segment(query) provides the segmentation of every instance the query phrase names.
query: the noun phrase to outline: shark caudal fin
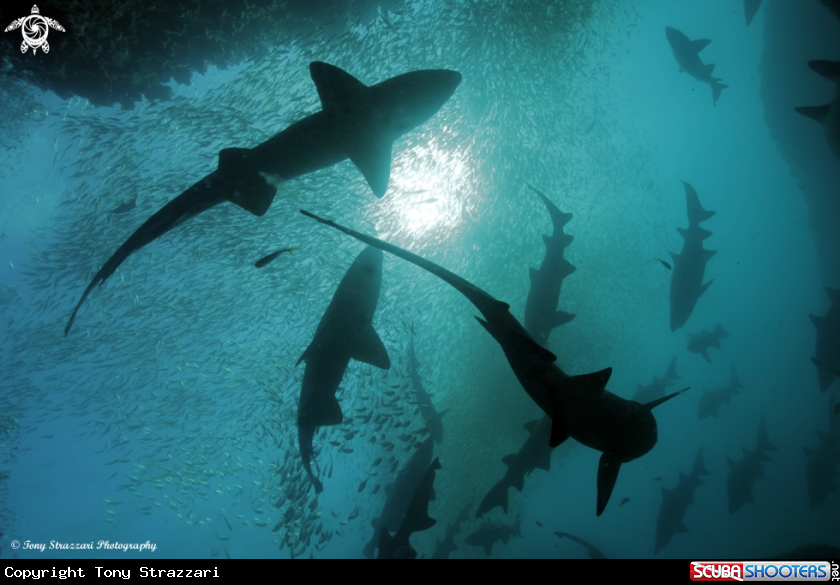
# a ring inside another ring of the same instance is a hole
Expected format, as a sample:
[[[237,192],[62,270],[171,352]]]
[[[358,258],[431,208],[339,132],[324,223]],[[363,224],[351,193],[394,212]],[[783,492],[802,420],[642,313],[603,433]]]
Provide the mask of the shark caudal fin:
[[[572,219],[573,215],[570,213],[561,212],[553,202],[544,194],[526,182],[525,184],[541,198],[549,213],[554,228],[554,232],[553,236],[558,234],[567,223]]]
[[[268,210],[272,203],[277,191],[276,187],[268,182],[264,176],[254,170],[248,169],[251,150],[244,148],[226,148],[219,152],[219,160],[218,171],[223,178],[223,186],[226,191],[225,198],[229,201],[257,216],[263,216]]]
[[[733,363],[731,367],[730,378],[730,389],[734,390],[746,388],[746,386],[741,382],[739,378],[736,369]]]
[[[676,370],[677,356],[674,356],[670,362],[665,375],[664,379],[669,381],[676,380],[682,378],[677,374]]]
[[[689,222],[689,227],[697,226],[702,222],[708,220],[717,213],[714,211],[708,211],[703,208],[699,200],[699,196],[693,186],[686,182],[680,179],[684,186],[686,195],[687,209],[687,214]]]
[[[323,110],[328,114],[339,112],[352,112],[360,109],[373,100],[373,92],[370,88],[348,73],[337,67],[323,62],[312,62],[310,66],[310,73],[320,98]],[[349,157],[365,178],[375,196],[379,198],[383,197],[387,189],[390,177],[392,141],[393,137],[389,136],[382,140],[375,140],[365,133],[350,146]]]
[[[713,105],[717,106],[716,105],[719,98],[723,89],[730,87],[724,84],[719,83],[720,80],[714,79],[712,83],[710,84],[713,96]]]
[[[564,403],[573,400],[576,395],[593,396],[600,396],[609,380],[612,372],[612,368],[606,368],[598,372],[563,378],[554,392],[554,410],[552,416],[552,425],[549,446],[553,448],[559,445],[569,438],[570,433],[563,410]]]
[[[704,464],[704,452],[702,448],[700,448],[696,456],[692,471],[692,474],[697,477],[704,475],[710,475],[710,472],[707,471]]]

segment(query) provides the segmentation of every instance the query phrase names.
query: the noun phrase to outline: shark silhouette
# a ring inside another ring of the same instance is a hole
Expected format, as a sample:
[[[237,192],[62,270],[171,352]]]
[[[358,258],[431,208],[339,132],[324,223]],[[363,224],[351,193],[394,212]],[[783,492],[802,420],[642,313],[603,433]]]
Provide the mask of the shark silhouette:
[[[566,538],[582,546],[586,549],[587,555],[592,559],[605,559],[607,558],[601,550],[594,545],[583,539],[569,533],[559,531],[554,533],[556,535],[560,538]]]
[[[674,265],[672,275],[670,293],[670,327],[672,332],[684,326],[691,314],[700,296],[706,291],[713,281],[703,284],[706,262],[717,253],[703,248],[703,241],[713,234],[709,231],[701,228],[699,224],[715,215],[715,211],[707,211],[702,208],[695,190],[688,182],[682,181],[686,194],[687,213],[689,224],[688,229],[676,228],[684,240],[682,250],[679,255],[671,253]]]
[[[498,300],[466,280],[431,262],[398,247],[339,225],[302,210],[302,214],[343,232],[363,242],[398,256],[432,273],[455,288],[474,305],[486,320],[475,318],[501,346],[515,375],[532,400],[552,419],[550,446],[555,447],[571,437],[583,444],[603,453],[599,463],[596,514],[601,515],[613,490],[621,465],[642,456],[652,449],[657,440],[656,422],[651,412],[652,408],[676,396],[678,392],[644,405],[622,398],[604,389],[612,372],[610,368],[590,374],[569,377],[555,364],[556,356],[535,342],[520,323],[510,313],[508,304]]]
[[[822,393],[829,389],[840,374],[840,290],[825,287],[825,289],[830,298],[832,303],[826,314],[821,317],[813,314],[808,315],[817,330],[815,356],[812,361],[817,368],[820,387]]]
[[[418,553],[410,544],[409,538],[413,533],[427,530],[436,524],[436,521],[428,516],[428,505],[430,501],[435,499],[433,487],[436,473],[441,467],[438,458],[435,458],[428,468],[414,492],[399,529],[392,537],[386,528],[380,532],[379,551],[378,559],[415,559]]]
[[[471,504],[467,504],[459,513],[454,523],[449,525],[446,530],[443,540],[437,540],[435,548],[431,558],[434,559],[445,559],[458,548],[454,541],[455,536],[462,532],[460,526],[464,521],[468,520]]]
[[[708,363],[712,363],[708,353],[708,348],[713,347],[720,350],[720,339],[726,338],[730,335],[724,330],[722,325],[718,323],[713,331],[701,330],[701,332],[694,334],[689,334],[689,340],[687,346],[689,352],[701,354]]]
[[[703,451],[701,447],[696,456],[692,471],[689,475],[685,475],[680,471],[677,485],[671,491],[662,486],[662,503],[657,520],[654,555],[667,545],[676,533],[688,532],[683,522],[686,511],[693,500],[694,493],[697,487],[705,483],[699,477],[710,473],[705,469],[703,458]]]
[[[312,443],[316,427],[341,424],[343,415],[335,394],[351,358],[386,370],[390,368],[390,359],[381,340],[373,328],[372,321],[381,289],[382,252],[374,247],[367,247],[356,258],[341,281],[316,330],[313,340],[301,356],[296,365],[306,361],[297,416],[299,446],[303,465],[318,493],[324,488],[312,472],[310,462],[313,455]]]
[[[748,27],[757,13],[763,0],[744,0],[744,8],[746,23]]]
[[[440,444],[443,440],[444,430],[442,420],[449,409],[443,411],[438,413],[434,406],[431,399],[431,395],[426,391],[419,376],[418,371],[420,363],[416,357],[413,338],[414,332],[412,327],[411,337],[409,339],[408,351],[409,355],[409,370],[412,383],[412,389],[418,404],[421,415],[431,435],[436,443]]]
[[[806,478],[808,492],[809,506],[812,510],[822,504],[829,494],[837,489],[834,480],[840,459],[840,419],[833,412],[837,406],[836,394],[831,394],[829,412],[829,432],[817,431],[819,443],[816,449],[812,449],[807,446],[803,447],[807,459]]]
[[[798,107],[794,109],[799,113],[817,121],[823,126],[828,144],[835,157],[840,161],[840,62],[821,60],[815,60],[808,63],[809,67],[816,72],[836,84],[835,94],[831,103],[822,106],[810,107]]]
[[[715,67],[714,64],[704,64],[698,54],[712,41],[705,39],[692,41],[682,32],[671,27],[666,27],[666,36],[675,57],[680,67],[680,71],[687,73],[699,81],[709,84],[712,90],[713,98],[713,104],[716,105],[722,91],[729,86],[720,83],[720,78],[711,77]]]
[[[382,531],[398,532],[400,528],[414,494],[432,462],[434,440],[429,436],[412,455],[408,462],[399,473],[395,481],[385,488],[387,496],[385,505],[379,517],[371,521],[374,532],[369,542],[365,545],[363,552],[367,558],[372,559],[380,543],[380,535]]]
[[[502,461],[508,468],[503,478],[492,487],[479,505],[476,514],[476,518],[481,518],[483,514],[500,505],[506,514],[508,510],[508,488],[513,487],[518,491],[523,491],[525,477],[536,469],[550,470],[550,460],[552,451],[549,445],[549,441],[551,434],[552,420],[548,415],[542,418],[528,423],[523,427],[530,433],[528,438],[520,449],[518,453],[505,456]]]
[[[711,416],[716,418],[720,407],[724,403],[729,403],[733,395],[737,393],[739,389],[747,388],[740,381],[736,370],[733,363],[731,368],[729,385],[709,390],[704,388],[698,403],[698,419],[703,419]]]
[[[752,489],[757,480],[764,477],[763,463],[772,460],[767,455],[767,451],[774,451],[778,449],[770,443],[764,420],[763,418],[760,424],[756,446],[752,452],[744,447],[744,458],[737,463],[727,458],[730,468],[728,479],[728,498],[730,514],[734,513],[746,503],[755,501]]]
[[[575,267],[564,258],[564,250],[573,241],[573,236],[563,233],[563,227],[572,219],[572,214],[562,212],[541,192],[526,183],[526,185],[540,197],[548,210],[553,226],[553,232],[551,237],[543,235],[546,251],[543,261],[539,269],[530,268],[529,272],[531,285],[526,302],[524,324],[525,329],[539,345],[546,346],[551,330],[572,320],[575,315],[557,310],[563,280],[575,271]]]
[[[273,201],[277,184],[336,164],[349,158],[362,173],[376,197],[382,198],[389,183],[392,144],[399,137],[423,123],[436,113],[454,92],[462,77],[458,72],[446,70],[425,70],[406,73],[369,87],[339,68],[322,62],[312,62],[309,71],[321,100],[322,110],[300,120],[254,148],[228,148],[220,151],[218,168],[169,202],[139,227],[107,261],[93,278],[72,313],[65,330],[67,335],[82,304],[97,284],[102,285],[131,254],[195,216],[225,201],[230,201],[257,216],[264,216]]]
[[[486,521],[465,538],[465,543],[471,546],[482,547],[487,556],[491,556],[493,547],[495,543],[501,541],[506,545],[512,536],[522,538],[520,530],[520,519],[518,518],[512,526],[493,521]]]
[[[675,355],[670,362],[665,374],[663,378],[654,377],[651,384],[644,386],[637,384],[637,391],[633,398],[634,401],[642,404],[656,400],[664,396],[666,387],[673,385],[673,381],[681,378],[677,375],[676,368],[677,357]]]

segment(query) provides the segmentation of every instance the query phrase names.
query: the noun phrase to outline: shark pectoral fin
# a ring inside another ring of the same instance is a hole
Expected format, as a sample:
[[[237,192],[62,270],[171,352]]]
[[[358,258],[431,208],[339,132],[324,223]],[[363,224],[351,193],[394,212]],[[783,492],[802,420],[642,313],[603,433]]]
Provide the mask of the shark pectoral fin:
[[[710,78],[715,68],[715,64],[707,64],[706,67],[706,73]]]
[[[483,548],[485,552],[488,557],[492,554],[493,543],[491,542],[486,542],[483,544]]]
[[[575,318],[575,315],[573,314],[558,310],[553,315],[549,323],[551,329],[561,326],[569,322]]]
[[[277,191],[275,186],[270,184],[258,173],[248,170],[248,164],[247,160],[251,151],[244,148],[227,148],[220,151],[218,168],[219,172],[224,179],[223,187],[226,191],[224,198],[257,216],[262,216],[267,212],[272,203]]]
[[[676,266],[677,262],[679,261],[680,255],[672,252],[669,252],[669,256],[670,255],[675,266]]]
[[[357,338],[351,356],[354,360],[369,364],[384,370],[390,369],[390,359],[382,341],[371,325],[361,331]]]
[[[683,523],[684,522],[679,522],[675,529],[675,532],[679,533],[683,533],[688,532],[688,530]]]
[[[709,356],[706,348],[705,348],[701,350],[701,354],[707,362],[711,364],[712,363]]]
[[[704,294],[713,282],[713,279],[712,279],[700,287],[698,295],[698,297]]]
[[[391,152],[392,146],[390,142],[379,142],[369,141],[358,145],[349,153],[349,157],[366,179],[374,195],[378,198],[382,198],[387,190],[390,176]]]
[[[596,515],[600,516],[604,510],[609,500],[615,485],[621,465],[621,461],[610,453],[604,452],[600,459],[597,480],[597,502]]]
[[[703,252],[703,261],[707,261],[717,254],[717,250],[712,250],[704,249]]]
[[[322,62],[311,62],[310,67],[310,74],[320,98],[323,110],[327,112],[333,111],[339,108],[345,109],[350,108],[362,101],[368,100],[371,93],[371,89],[347,72],[335,66]]]
[[[296,363],[295,366],[296,367],[302,362],[306,360],[308,352],[311,347],[311,345],[307,347],[307,348],[302,354]]]
[[[570,437],[570,433],[566,422],[563,416],[562,411],[559,405],[555,405],[555,414],[552,418],[552,424],[549,445],[552,449],[560,445]]]
[[[711,40],[709,39],[698,39],[690,42],[691,50],[697,53],[701,52],[704,48],[710,44]],[[714,64],[710,67],[714,68]]]
[[[681,236],[685,239],[688,235],[688,231],[686,228],[678,227],[676,229]]]
[[[806,107],[798,107],[794,108],[797,113],[815,120],[824,125],[830,114],[831,108],[830,103],[822,106]]]

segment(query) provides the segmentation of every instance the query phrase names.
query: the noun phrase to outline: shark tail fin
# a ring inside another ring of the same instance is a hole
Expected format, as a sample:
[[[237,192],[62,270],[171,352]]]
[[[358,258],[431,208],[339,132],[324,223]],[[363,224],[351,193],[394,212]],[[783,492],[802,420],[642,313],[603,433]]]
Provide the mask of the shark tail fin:
[[[808,62],[809,67],[814,71],[824,77],[836,83],[840,83],[840,62],[824,60],[813,60]]]
[[[642,411],[646,410],[649,411],[667,401],[673,398],[678,395],[683,393],[690,389],[690,386],[684,389],[677,392],[672,393],[668,395],[643,405],[636,406],[636,411]]]
[[[676,380],[682,378],[677,374],[676,370],[677,356],[674,356],[670,362],[666,372],[665,377],[664,375],[665,380]]]
[[[268,182],[260,173],[247,170],[248,159],[252,150],[244,148],[227,148],[220,151],[218,171],[222,176],[227,193],[224,198],[257,216],[263,216],[268,210],[272,203],[277,191],[276,187]]]
[[[711,474],[706,470],[704,463],[704,452],[702,448],[700,448],[696,456],[694,464],[692,473],[694,476],[709,475]]]
[[[541,198],[547,209],[551,218],[554,229],[554,235],[556,235],[573,217],[571,213],[567,213],[561,212],[553,202],[544,194],[526,182],[525,184]]]
[[[722,92],[722,90],[729,87],[728,85],[722,84],[717,80],[713,80],[715,81],[711,84],[711,88],[713,95],[713,103],[715,106]]]
[[[704,209],[701,204],[697,193],[693,186],[682,180],[686,192],[687,212],[689,223],[689,227],[696,226],[700,223],[709,219],[715,215],[716,211],[709,211]]]
[[[506,515],[508,508],[508,488],[510,487],[507,481],[503,478],[490,489],[481,502],[476,512],[476,518],[481,518],[483,514],[492,510],[497,507],[501,507]]]
[[[764,419],[762,418],[759,429],[756,450],[764,452],[769,451],[777,451],[778,449],[773,445],[770,442]]]
[[[811,106],[799,107],[793,108],[796,112],[804,116],[812,119],[822,124],[827,120],[831,110],[831,104],[827,104],[822,106]]]
[[[739,378],[736,369],[733,363],[731,367],[730,378],[730,388],[734,390],[746,388],[746,386],[741,382]]]

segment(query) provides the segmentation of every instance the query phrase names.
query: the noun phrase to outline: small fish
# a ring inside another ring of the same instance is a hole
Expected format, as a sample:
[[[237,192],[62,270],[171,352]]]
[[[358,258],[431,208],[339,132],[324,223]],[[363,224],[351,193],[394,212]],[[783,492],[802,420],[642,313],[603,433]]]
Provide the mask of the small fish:
[[[423,200],[412,204],[413,206],[427,204],[433,203],[438,201],[438,199],[436,198],[428,198],[430,199]]]
[[[652,481],[662,481],[662,477],[656,477],[652,479],[654,480]]]
[[[368,479],[366,479],[362,481],[358,488],[358,493],[361,493],[365,488],[367,484]]]
[[[135,195],[135,198],[129,201],[124,203],[113,209],[110,213],[113,214],[123,214],[127,213],[136,208],[137,199]]]
[[[378,466],[382,461],[382,457],[378,457],[373,463],[372,466]]]
[[[255,268],[261,268],[269,264],[279,256],[284,253],[288,252],[290,254],[299,249],[298,247],[293,247],[291,248],[281,249],[270,254],[262,258],[255,263]]]
[[[658,260],[666,269],[671,270],[672,270],[672,265],[667,262],[661,259],[657,258],[654,259]]]
[[[626,498],[623,498],[619,505],[619,507],[624,507],[622,506],[630,501],[630,498],[628,497],[624,497]]]
[[[543,526],[543,525],[540,521],[536,521],[536,525],[540,528],[544,527]]]
[[[372,493],[372,495],[374,495],[378,493],[380,489],[381,485],[379,484],[377,484],[373,490]]]

